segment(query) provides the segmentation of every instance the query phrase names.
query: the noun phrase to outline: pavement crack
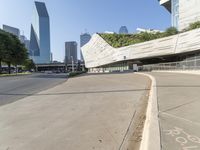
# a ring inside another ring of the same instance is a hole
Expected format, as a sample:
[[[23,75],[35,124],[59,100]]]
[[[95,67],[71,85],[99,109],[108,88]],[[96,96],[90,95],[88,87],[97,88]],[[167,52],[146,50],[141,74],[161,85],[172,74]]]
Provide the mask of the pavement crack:
[[[193,103],[197,101],[200,101],[198,100],[193,100],[195,101],[191,101],[177,106],[167,109],[161,112],[167,112],[173,110],[174,110],[183,106]]]

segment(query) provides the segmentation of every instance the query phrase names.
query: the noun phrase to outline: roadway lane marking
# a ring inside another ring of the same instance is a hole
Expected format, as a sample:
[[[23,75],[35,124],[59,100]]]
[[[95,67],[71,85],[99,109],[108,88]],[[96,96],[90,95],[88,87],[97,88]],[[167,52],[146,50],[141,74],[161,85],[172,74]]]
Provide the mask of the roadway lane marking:
[[[200,147],[197,145],[200,145],[200,137],[194,136],[196,135],[191,135],[183,130],[182,128],[175,127],[172,129],[164,130],[165,135],[170,136],[174,139],[175,142],[179,144],[182,150],[189,150],[193,149],[198,150]]]

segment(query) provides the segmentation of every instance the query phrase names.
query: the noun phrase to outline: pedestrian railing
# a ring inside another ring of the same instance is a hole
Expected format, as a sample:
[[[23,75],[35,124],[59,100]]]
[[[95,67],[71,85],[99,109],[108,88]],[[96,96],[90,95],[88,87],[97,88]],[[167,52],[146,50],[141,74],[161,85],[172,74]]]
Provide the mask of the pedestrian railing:
[[[200,59],[195,59],[191,60],[187,60],[176,62],[162,63],[156,64],[144,65],[139,67],[139,70],[144,71],[160,70],[200,70]]]

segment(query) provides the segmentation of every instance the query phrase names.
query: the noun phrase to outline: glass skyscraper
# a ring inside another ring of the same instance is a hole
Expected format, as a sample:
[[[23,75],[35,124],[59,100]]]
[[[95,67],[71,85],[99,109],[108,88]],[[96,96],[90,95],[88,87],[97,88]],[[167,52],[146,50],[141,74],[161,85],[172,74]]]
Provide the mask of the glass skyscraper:
[[[36,64],[49,63],[50,63],[50,23],[49,16],[45,3],[41,2],[35,2],[35,6],[34,8],[32,22],[31,26],[30,45],[29,50],[30,56]]]
[[[178,30],[179,26],[179,0],[173,0],[171,1],[172,11],[172,26],[177,28]]]
[[[80,37],[80,46],[81,48],[90,41],[91,37],[91,35],[87,33],[83,33],[85,34],[81,34]],[[82,50],[81,53],[81,60],[84,61],[82,53]]]
[[[65,42],[65,64],[72,64],[72,62],[73,60],[73,63],[77,63],[78,59],[77,61],[77,42],[73,41],[69,42]]]
[[[121,26],[119,30],[119,34],[128,34],[128,30],[126,26]]]
[[[162,5],[171,13],[172,25],[172,26],[177,28],[180,32],[181,31],[188,28],[190,24],[196,22],[196,21],[200,21],[200,0],[159,0],[161,5]]]
[[[19,39],[20,37],[20,30],[17,28],[6,25],[3,25],[3,30],[12,34],[18,37]]]
[[[121,26],[119,30],[119,34],[128,34],[128,30],[126,26]]]

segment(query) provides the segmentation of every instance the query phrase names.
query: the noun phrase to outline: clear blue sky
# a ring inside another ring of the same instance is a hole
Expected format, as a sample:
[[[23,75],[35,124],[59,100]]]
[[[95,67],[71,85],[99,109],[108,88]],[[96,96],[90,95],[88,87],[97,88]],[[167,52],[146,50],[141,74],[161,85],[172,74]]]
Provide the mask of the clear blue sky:
[[[53,52],[54,60],[64,61],[64,41],[71,41],[75,40],[79,43],[79,36],[87,29],[88,32],[92,34],[96,32],[113,31],[118,32],[119,28],[123,25],[127,26],[130,32],[135,32],[136,27],[147,28],[151,28],[163,30],[170,26],[171,24],[170,14],[162,7],[159,4],[158,0],[39,0],[39,1],[45,2],[50,16],[51,28],[51,51]],[[34,2],[34,0],[0,0],[0,25],[2,29],[2,24],[5,24],[16,27],[23,31],[26,37],[30,38],[30,28]]]

